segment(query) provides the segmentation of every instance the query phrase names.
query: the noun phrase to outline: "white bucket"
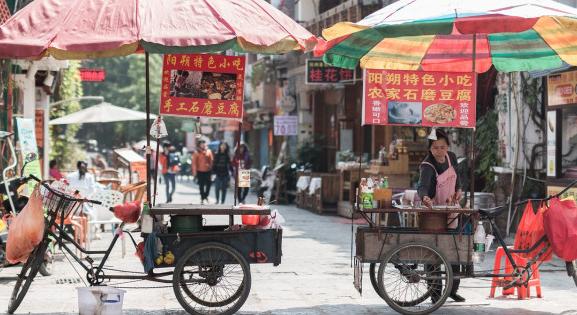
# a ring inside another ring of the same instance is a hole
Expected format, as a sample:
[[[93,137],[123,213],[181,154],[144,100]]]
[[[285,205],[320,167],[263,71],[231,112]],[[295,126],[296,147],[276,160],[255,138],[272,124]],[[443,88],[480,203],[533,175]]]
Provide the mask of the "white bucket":
[[[122,305],[125,291],[111,287],[103,286],[98,286],[96,287],[85,287],[77,288],[78,291],[79,315],[122,315]]]

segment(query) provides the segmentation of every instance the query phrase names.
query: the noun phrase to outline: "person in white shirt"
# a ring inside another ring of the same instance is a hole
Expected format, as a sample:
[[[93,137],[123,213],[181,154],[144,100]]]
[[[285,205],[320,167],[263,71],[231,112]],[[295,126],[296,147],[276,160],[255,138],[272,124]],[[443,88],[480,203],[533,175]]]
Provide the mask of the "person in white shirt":
[[[83,161],[77,161],[77,171],[67,175],[66,178],[70,186],[79,191],[82,197],[88,198],[95,192],[96,188],[96,183],[93,174],[88,173],[87,167],[87,163]]]

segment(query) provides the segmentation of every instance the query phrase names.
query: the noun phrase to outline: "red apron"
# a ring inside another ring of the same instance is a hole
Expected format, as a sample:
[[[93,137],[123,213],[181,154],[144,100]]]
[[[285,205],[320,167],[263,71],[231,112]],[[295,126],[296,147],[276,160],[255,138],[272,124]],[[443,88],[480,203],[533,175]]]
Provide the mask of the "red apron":
[[[436,187],[436,193],[433,199],[433,204],[438,206],[447,205],[449,201],[455,194],[455,189],[457,178],[457,174],[454,168],[448,155],[445,156],[449,164],[449,166],[446,171],[439,175],[434,165],[428,162],[424,162],[420,165],[426,164],[432,167],[436,174],[436,178],[437,182]],[[458,225],[457,218],[458,214],[450,214],[448,217],[448,228],[455,229]]]

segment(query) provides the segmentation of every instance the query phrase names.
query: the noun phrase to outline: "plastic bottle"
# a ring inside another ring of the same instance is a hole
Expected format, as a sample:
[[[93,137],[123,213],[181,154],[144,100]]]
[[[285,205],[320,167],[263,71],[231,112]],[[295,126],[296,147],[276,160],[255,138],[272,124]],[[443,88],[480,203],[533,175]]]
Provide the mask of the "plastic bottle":
[[[386,175],[384,178],[383,176],[382,185],[381,189],[382,188],[387,188],[389,187],[388,178]]]
[[[479,220],[477,228],[475,232],[473,241],[474,245],[473,262],[475,263],[479,263],[484,261],[485,253],[485,244],[486,234],[483,226],[483,222]]]
[[[145,202],[143,207],[141,225],[141,232],[147,234],[152,233],[153,229],[153,219],[151,215],[150,214],[150,210],[148,205],[149,204]]]

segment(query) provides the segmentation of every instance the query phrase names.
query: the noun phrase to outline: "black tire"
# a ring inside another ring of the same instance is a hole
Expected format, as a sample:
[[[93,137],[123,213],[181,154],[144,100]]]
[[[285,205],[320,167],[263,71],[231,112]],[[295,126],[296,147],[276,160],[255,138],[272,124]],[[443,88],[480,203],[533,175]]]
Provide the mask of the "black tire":
[[[577,260],[573,260],[575,261],[570,261],[566,262],[566,266],[567,270],[569,276],[572,277],[575,284],[577,287]]]
[[[26,294],[34,278],[37,274],[44,259],[44,254],[48,246],[49,239],[44,238],[38,246],[32,252],[22,267],[21,271],[19,274],[14,287],[12,293],[8,306],[8,314],[12,314],[16,311]]]
[[[380,264],[377,277],[379,290],[387,304],[397,312],[407,315],[423,315],[433,312],[443,305],[450,294],[453,283],[453,275],[451,266],[444,255],[434,248],[426,244],[418,243],[407,243],[398,246],[388,251]]]
[[[49,247],[48,247],[41,265],[40,264],[39,272],[41,275],[46,277],[51,276],[53,271],[54,261],[53,254]]]
[[[210,242],[197,245],[189,249],[178,259],[173,276],[173,287],[176,298],[184,309],[189,313],[195,315],[215,314],[228,315],[236,313],[245,302],[250,291],[251,281],[250,266],[244,257],[233,248],[225,244],[214,242]],[[227,286],[232,282],[238,283],[232,284],[232,288]],[[195,288],[201,287],[200,294]],[[210,290],[211,294],[207,300],[207,294]],[[240,281],[236,278],[242,277]]]
[[[376,263],[370,263],[369,267],[369,271],[370,281],[374,289],[379,296],[384,299],[383,295],[380,290],[378,286],[377,275],[378,272],[377,265]]]
[[[377,278],[378,274],[377,263],[371,263],[369,267],[369,271],[370,279],[372,285],[374,289],[379,296],[384,299],[384,294],[379,290]],[[404,307],[413,306],[417,305],[421,303],[430,297],[430,292],[428,291],[423,293],[423,295],[418,297],[411,301],[394,301],[398,304]]]

